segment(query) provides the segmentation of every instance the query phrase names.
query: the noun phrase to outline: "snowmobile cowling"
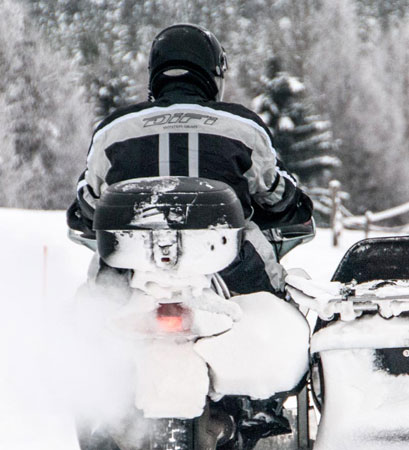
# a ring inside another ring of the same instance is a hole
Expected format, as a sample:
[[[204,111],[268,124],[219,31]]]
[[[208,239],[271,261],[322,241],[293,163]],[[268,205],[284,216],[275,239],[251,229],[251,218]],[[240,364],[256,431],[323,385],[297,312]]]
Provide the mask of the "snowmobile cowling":
[[[245,224],[244,215],[240,201],[233,190],[225,183],[201,178],[185,177],[154,177],[128,180],[114,184],[107,188],[97,205],[94,220],[99,254],[106,263],[112,267],[148,272],[160,269],[192,274],[209,274],[227,267],[237,255],[242,228]]]

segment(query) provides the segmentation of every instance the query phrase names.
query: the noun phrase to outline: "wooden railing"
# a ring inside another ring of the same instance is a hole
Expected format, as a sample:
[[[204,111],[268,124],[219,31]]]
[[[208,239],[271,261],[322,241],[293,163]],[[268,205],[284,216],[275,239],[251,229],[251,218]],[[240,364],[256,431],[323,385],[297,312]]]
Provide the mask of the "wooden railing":
[[[378,212],[367,211],[362,215],[355,216],[343,205],[343,201],[349,199],[349,194],[341,190],[341,183],[336,180],[332,180],[329,184],[328,188],[321,188],[309,189],[308,193],[311,197],[314,203],[315,209],[319,211],[321,215],[328,217],[328,221],[332,232],[332,242],[333,246],[337,246],[343,229],[364,230],[364,236],[368,237],[370,231],[380,231],[402,233],[409,232],[409,224],[397,226],[383,226],[378,223],[409,213],[409,202]]]

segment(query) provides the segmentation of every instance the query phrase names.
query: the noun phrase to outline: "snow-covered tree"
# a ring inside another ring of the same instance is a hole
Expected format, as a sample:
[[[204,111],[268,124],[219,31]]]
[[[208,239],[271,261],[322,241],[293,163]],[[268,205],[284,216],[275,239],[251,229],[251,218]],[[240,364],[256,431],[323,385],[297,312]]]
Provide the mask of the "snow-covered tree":
[[[90,129],[90,112],[82,97],[82,92],[76,83],[76,72],[74,67],[60,55],[50,51],[31,25],[23,7],[10,0],[1,0],[0,19],[0,52],[2,63],[0,67],[0,102],[2,106],[2,115],[0,121],[0,138],[3,144],[0,153],[0,205],[5,206],[12,206],[50,209],[67,207],[75,194],[75,184],[82,165],[84,164]]]
[[[386,29],[379,15],[368,17],[366,21],[369,25],[364,33],[357,0],[281,0],[273,3],[269,27],[260,23],[258,28],[269,31],[270,40],[267,52],[280,58],[283,69],[304,82],[309,98],[318,114],[330,119],[335,139],[341,143],[337,156],[342,160],[343,168],[339,173],[344,189],[350,193],[349,208],[355,213],[361,213],[368,209],[378,211],[406,201],[409,184],[406,174],[408,162],[403,156],[407,151],[407,103],[408,89],[404,89],[408,46],[406,39],[408,24],[405,14],[394,14],[398,19],[389,22],[390,26]],[[361,0],[380,5],[381,1]],[[398,0],[394,2],[388,0],[383,3],[404,3]],[[393,184],[386,180],[394,180]]]
[[[367,31],[371,29],[372,19],[374,19],[381,24],[382,28],[386,30],[394,26],[409,15],[409,4],[408,0],[355,0],[357,9],[358,16],[365,36],[365,30]]]
[[[315,110],[313,103],[307,94],[305,85],[297,78],[283,71],[277,58],[272,57],[268,60],[266,73],[262,80],[263,91],[255,100],[254,105],[256,110],[263,118],[272,131],[276,149],[287,166],[299,179],[302,184],[308,187],[327,186],[329,182],[335,175],[335,170],[340,167],[341,161],[336,155],[338,144],[332,133],[330,121],[322,118]]]
[[[355,212],[361,213],[368,209],[375,211],[384,209],[407,201],[408,183],[407,175],[408,165],[406,155],[408,149],[405,134],[406,126],[402,101],[402,83],[395,79],[405,76],[401,71],[398,75],[391,64],[392,55],[383,49],[385,36],[379,23],[373,23],[372,41],[362,41],[360,34],[360,27],[354,3],[350,0],[340,0],[336,2],[325,1],[317,12],[315,19],[317,26],[316,42],[309,52],[306,70],[309,74],[309,82],[318,105],[328,111],[333,125],[334,134],[342,139],[342,159],[344,167],[341,179],[345,189],[351,193],[350,207]],[[395,49],[402,48],[401,38],[397,35],[394,41]]]
[[[230,61],[229,82],[226,87],[226,98],[245,103],[249,101],[249,97],[240,85],[240,81],[246,84],[250,76],[254,79],[261,59],[255,59],[255,64],[248,66],[246,56],[249,51],[254,52],[248,37],[253,32],[253,25],[247,17],[240,17],[244,9],[245,14],[250,13],[244,6],[246,2],[231,0],[202,0],[198,2],[187,0],[175,0],[171,2],[160,0],[146,0],[138,2],[127,0],[86,0],[66,1],[44,0],[24,0],[29,3],[34,17],[53,46],[66,48],[72,58],[83,67],[83,82],[91,99],[96,103],[96,113],[98,117],[104,116],[116,108],[137,101],[144,101],[147,97],[148,62],[147,58],[152,40],[161,29],[174,23],[183,22],[197,23],[209,28],[215,33],[226,48]],[[262,54],[262,45],[258,50],[258,54]]]

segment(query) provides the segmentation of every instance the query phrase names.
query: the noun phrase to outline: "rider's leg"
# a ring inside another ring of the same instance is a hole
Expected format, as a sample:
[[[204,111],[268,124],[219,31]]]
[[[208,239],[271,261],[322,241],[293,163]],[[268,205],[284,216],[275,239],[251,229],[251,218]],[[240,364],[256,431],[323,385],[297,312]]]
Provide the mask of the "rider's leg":
[[[220,272],[220,274],[231,291],[237,294],[244,294],[262,291],[268,291],[280,296],[283,294],[284,288],[285,270],[278,262],[273,248],[255,223],[250,222],[244,230],[244,236],[240,251],[235,260],[225,269]]]

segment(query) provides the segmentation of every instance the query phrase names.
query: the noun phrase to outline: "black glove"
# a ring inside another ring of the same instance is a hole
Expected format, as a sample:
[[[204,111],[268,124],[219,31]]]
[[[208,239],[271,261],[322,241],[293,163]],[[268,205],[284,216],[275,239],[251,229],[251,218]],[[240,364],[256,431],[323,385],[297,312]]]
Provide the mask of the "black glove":
[[[292,201],[283,212],[273,212],[263,208],[253,201],[252,205],[254,213],[251,219],[262,229],[276,228],[283,225],[294,224],[300,224],[308,222],[311,219],[313,210],[313,204],[311,200],[302,190],[295,186]]]
[[[304,192],[297,188],[297,200],[295,208],[294,206],[292,217],[286,222],[289,224],[300,224],[308,222],[311,219],[313,211],[313,204],[311,200]]]
[[[77,198],[70,206],[67,210],[66,215],[69,228],[82,232],[84,238],[95,239],[96,237],[95,231],[93,229],[93,225],[92,221],[84,216],[79,206]]]

